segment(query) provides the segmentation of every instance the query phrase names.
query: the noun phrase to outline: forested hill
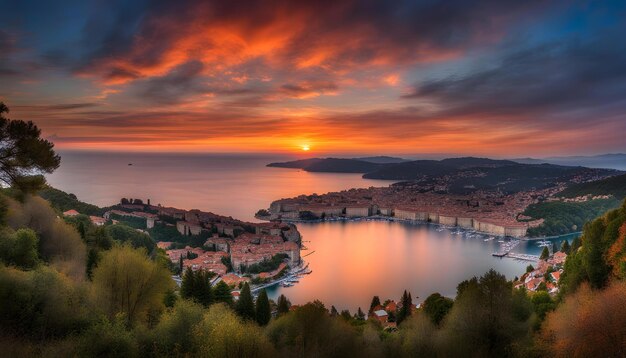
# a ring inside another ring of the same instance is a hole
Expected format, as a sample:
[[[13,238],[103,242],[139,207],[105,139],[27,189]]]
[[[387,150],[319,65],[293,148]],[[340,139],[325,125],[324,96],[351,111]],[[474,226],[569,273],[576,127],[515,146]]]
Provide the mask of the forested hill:
[[[612,195],[618,199],[622,199],[626,197],[626,174],[623,174],[596,181],[576,184],[570,186],[557,195],[560,196],[570,198],[588,195]]]
[[[374,163],[362,160],[356,159],[326,158],[314,158],[310,159],[279,163],[271,163],[266,166],[270,167],[293,168],[302,169],[311,172],[325,172],[348,173],[365,173],[377,170],[389,164]]]
[[[612,169],[591,169],[583,167],[575,167],[550,164],[523,164],[508,160],[496,160],[487,158],[463,157],[438,160],[422,160],[406,161],[398,163],[374,163],[358,159],[318,158],[279,163],[267,164],[271,167],[296,168],[311,172],[363,173],[363,178],[370,179],[397,180],[403,181],[426,180],[436,180],[444,176],[449,176],[446,181],[449,185],[450,192],[459,193],[482,189],[499,189],[506,192],[515,192],[525,190],[545,188],[551,186],[556,182],[566,182],[582,175],[597,177],[613,175],[620,172]]]

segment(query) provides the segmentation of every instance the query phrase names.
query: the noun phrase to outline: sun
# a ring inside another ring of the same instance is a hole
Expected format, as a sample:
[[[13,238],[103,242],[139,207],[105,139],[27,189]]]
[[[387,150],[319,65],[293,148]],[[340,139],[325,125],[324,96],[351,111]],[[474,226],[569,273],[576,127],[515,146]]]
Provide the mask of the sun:
[[[309,145],[307,144],[304,145],[302,145],[301,148],[303,151],[309,151],[311,149]]]

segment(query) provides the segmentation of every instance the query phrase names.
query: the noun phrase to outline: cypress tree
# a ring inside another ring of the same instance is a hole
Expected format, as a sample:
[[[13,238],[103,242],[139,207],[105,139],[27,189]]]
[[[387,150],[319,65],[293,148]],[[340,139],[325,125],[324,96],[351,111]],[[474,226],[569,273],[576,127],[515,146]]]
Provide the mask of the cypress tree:
[[[182,253],[179,258],[179,272],[182,276],[184,270],[183,267],[183,258]]]
[[[411,314],[412,299],[409,293],[405,290],[402,296],[401,303],[402,305],[398,313],[397,318],[397,323],[399,324],[404,320],[410,316]]]
[[[331,317],[335,317],[339,315],[339,314],[335,306],[333,305],[332,304],[330,313]]]
[[[546,260],[548,259],[550,255],[548,247],[544,246],[544,247],[541,254],[540,259],[541,260]]]
[[[238,315],[244,319],[249,320],[255,320],[255,311],[253,298],[248,283],[245,283],[240,293],[239,298],[235,306],[235,309]]]
[[[189,299],[192,298],[195,290],[195,275],[190,266],[186,270],[183,276],[180,291],[181,297]]]
[[[213,289],[213,301],[216,302],[220,302],[225,303],[231,306],[233,301],[230,288],[224,281],[220,281]]]
[[[361,308],[359,307],[358,306],[358,310],[355,318],[358,320],[363,320],[365,319],[365,315]]]
[[[211,290],[210,279],[209,275],[206,271],[202,270],[202,271],[197,272],[195,282],[196,280],[196,288],[194,293],[195,299],[196,297],[197,302],[207,307],[212,303],[213,299]]]
[[[555,241],[553,241],[552,244],[552,254],[556,253],[558,250],[558,249],[557,245]]]
[[[256,301],[256,321],[259,325],[264,326],[268,324],[271,318],[271,310],[269,301],[265,288],[260,293]]]
[[[374,296],[371,302],[370,307],[368,312],[371,314],[373,311],[374,307],[375,307],[381,304],[378,296]]]
[[[284,314],[289,312],[290,305],[291,305],[288,299],[282,294],[278,297],[277,306],[278,315]]]
[[[569,254],[570,250],[570,246],[568,241],[566,240],[564,240],[561,246],[561,251],[566,254]]]

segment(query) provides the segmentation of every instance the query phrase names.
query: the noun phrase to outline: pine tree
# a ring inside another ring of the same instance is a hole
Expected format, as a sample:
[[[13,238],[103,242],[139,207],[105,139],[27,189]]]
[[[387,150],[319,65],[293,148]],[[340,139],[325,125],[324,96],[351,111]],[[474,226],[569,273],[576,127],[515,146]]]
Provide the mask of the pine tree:
[[[564,254],[569,254],[570,252],[570,246],[568,241],[566,240],[564,240],[561,246],[561,252],[566,253]]]
[[[245,283],[240,293],[239,298],[235,306],[235,309],[237,313],[241,318],[249,320],[255,320],[255,312],[254,303],[250,288],[248,284],[249,283]]]
[[[288,299],[282,294],[278,297],[277,306],[278,315],[284,314],[289,312],[290,305],[291,305]]]
[[[224,281],[220,281],[213,289],[213,301],[216,302],[220,302],[225,303],[229,305],[232,305],[233,299],[232,301],[232,296],[230,288]]]
[[[356,315],[356,319],[359,320],[363,320],[365,319],[365,315],[361,308],[359,307]]]
[[[544,246],[544,247],[541,254],[540,259],[541,260],[546,260],[548,259],[550,255],[548,247]]]
[[[371,314],[376,306],[381,305],[380,300],[378,296],[374,296],[371,302],[370,307],[368,312]]]
[[[259,325],[264,326],[268,324],[271,318],[271,310],[269,300],[265,289],[263,289],[257,298],[256,303],[256,321]]]
[[[202,270],[197,272],[195,282],[196,280],[196,286],[194,294],[196,301],[201,304],[207,307],[212,303],[213,299],[211,289],[210,280],[210,276],[207,271]]]
[[[180,291],[181,297],[189,299],[193,298],[193,296],[195,289],[195,275],[190,266],[186,270],[183,276]]]
[[[339,315],[339,314],[335,306],[333,305],[332,304],[330,313],[331,317],[335,317]]]
[[[397,323],[399,324],[404,320],[410,316],[412,312],[411,310],[412,306],[412,299],[409,293],[405,290],[402,296],[401,303],[402,305],[398,313],[397,318]]]

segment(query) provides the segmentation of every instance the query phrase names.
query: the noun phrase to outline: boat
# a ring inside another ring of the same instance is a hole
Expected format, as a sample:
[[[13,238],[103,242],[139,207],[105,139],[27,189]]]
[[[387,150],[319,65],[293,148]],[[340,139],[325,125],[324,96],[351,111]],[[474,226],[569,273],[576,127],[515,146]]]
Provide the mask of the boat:
[[[289,287],[293,286],[293,284],[289,282],[282,282],[281,285],[283,287]]]

